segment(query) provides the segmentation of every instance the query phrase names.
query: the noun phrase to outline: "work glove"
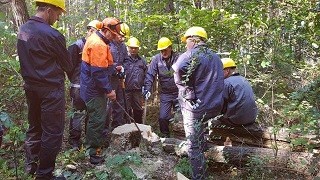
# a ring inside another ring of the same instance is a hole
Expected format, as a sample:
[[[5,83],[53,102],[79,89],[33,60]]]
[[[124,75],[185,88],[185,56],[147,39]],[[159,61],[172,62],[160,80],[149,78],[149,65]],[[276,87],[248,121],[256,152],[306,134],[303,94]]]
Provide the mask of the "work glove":
[[[121,79],[125,79],[125,75],[126,77],[125,72],[125,71],[123,66],[117,66],[116,69],[118,78]]]
[[[198,105],[202,102],[198,99],[196,100],[189,100],[185,99],[186,104],[189,106],[194,110],[195,110],[200,106]]]
[[[142,90],[142,94],[145,100],[149,100],[147,99],[151,96],[151,92],[146,89],[145,88],[143,85]]]

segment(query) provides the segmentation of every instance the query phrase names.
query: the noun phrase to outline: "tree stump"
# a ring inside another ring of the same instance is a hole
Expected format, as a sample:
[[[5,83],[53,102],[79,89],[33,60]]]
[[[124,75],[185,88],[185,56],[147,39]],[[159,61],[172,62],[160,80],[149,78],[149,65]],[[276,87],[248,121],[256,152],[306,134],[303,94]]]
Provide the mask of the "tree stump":
[[[140,145],[142,138],[146,141],[151,143],[159,141],[159,137],[154,133],[152,131],[150,126],[142,124],[138,124],[130,123],[132,124],[127,124],[120,126],[119,126],[112,131],[111,137],[111,141],[110,145],[117,151],[126,151],[140,146]],[[139,131],[136,126],[136,124],[139,128]]]

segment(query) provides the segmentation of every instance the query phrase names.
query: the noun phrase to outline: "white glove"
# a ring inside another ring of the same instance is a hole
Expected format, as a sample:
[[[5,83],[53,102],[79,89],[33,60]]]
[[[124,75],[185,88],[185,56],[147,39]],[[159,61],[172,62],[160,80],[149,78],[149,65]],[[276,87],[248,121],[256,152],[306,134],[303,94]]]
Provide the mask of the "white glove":
[[[198,99],[196,100],[185,100],[186,104],[187,104],[194,110],[198,108],[200,103],[202,102]]]
[[[147,99],[151,96],[151,92],[145,89],[144,85],[142,88],[142,94],[146,101],[147,100],[149,100]]]
[[[125,79],[124,67],[122,66],[117,66],[116,68],[117,72],[117,75],[119,79]]]

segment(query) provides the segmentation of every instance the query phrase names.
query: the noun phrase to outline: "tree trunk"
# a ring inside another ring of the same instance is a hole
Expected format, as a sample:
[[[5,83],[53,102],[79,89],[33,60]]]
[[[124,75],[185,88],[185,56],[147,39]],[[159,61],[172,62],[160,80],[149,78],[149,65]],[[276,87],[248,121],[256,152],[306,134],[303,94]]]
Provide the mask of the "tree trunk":
[[[261,128],[256,124],[242,128],[244,127],[228,127],[224,125],[215,125],[210,128],[210,134],[208,138],[209,143],[217,145],[223,145],[227,136],[231,140],[233,145],[242,145],[259,147],[270,148],[274,148],[276,142],[279,149],[292,149],[291,140],[299,138],[299,139],[303,139],[309,143],[303,145],[310,145],[318,149],[320,142],[316,139],[316,135],[310,135],[304,136],[297,134],[293,134],[287,129],[283,128],[276,131],[276,139],[274,136],[274,129],[271,127],[265,128]],[[183,123],[180,121],[173,124],[172,129],[175,138],[184,139],[185,135],[184,130]],[[300,151],[300,150],[306,148],[305,146],[298,146],[294,148]]]
[[[316,174],[319,168],[318,162],[319,158],[312,153],[298,152],[293,152],[286,150],[279,150],[276,157],[274,153],[274,149],[253,147],[233,146],[218,146],[210,144],[208,149],[205,154],[209,162],[224,163],[235,166],[242,167],[247,165],[252,162],[252,158],[257,158],[262,162],[261,166],[269,167],[272,166],[285,169],[288,168],[309,175]],[[164,151],[168,153],[173,153],[179,156],[187,156],[187,149],[185,145],[185,141],[173,138],[163,138],[161,140]]]
[[[15,28],[16,30],[29,19],[29,15],[27,9],[26,3],[25,0],[11,0],[12,11],[13,13],[15,24]]]

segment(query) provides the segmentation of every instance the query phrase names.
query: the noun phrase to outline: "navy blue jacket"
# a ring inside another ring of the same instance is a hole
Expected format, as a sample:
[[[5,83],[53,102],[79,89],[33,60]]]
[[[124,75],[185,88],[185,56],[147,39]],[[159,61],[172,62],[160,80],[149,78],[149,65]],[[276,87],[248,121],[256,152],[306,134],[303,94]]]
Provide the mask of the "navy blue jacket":
[[[225,118],[229,118],[231,122],[238,125],[251,123],[255,122],[257,115],[257,108],[254,95],[253,90],[249,82],[242,76],[238,72],[229,77],[224,80],[224,106],[223,113]]]
[[[126,86],[126,90],[141,90],[144,83],[145,75],[147,69],[147,65],[145,59],[139,56],[137,58],[133,58],[133,57],[129,55],[129,58],[126,60],[125,65],[126,81],[125,79]]]
[[[82,54],[83,48],[86,41],[85,38],[81,38],[83,39],[79,39],[68,47],[68,51],[70,55],[71,60],[73,64],[73,68],[74,67],[71,74],[70,75],[69,79],[72,84],[80,84],[80,74],[81,70]]]
[[[210,49],[209,49],[205,43],[197,45],[192,49],[182,54],[174,65],[172,66],[175,72],[174,76],[175,82],[179,89],[179,94],[178,98],[181,109],[189,111],[193,113],[194,118],[202,118],[205,114],[209,117],[213,117],[217,116],[221,112],[223,104],[223,89],[224,85],[223,68],[222,63],[219,57]],[[195,101],[198,99],[201,101],[198,108],[194,109],[189,105],[187,101]]]
[[[180,54],[173,52],[172,51],[172,55],[169,61],[170,66],[168,67],[166,63],[162,58],[161,53],[158,54],[152,57],[152,59],[147,71],[144,83],[145,89],[151,92],[151,89],[154,81],[157,75],[158,75],[160,87],[160,93],[171,94],[178,94],[178,89],[174,82],[173,71],[171,67],[172,64],[176,62]]]
[[[73,67],[73,65],[69,57],[64,36],[58,31],[53,28],[41,18],[33,16],[24,24],[20,27],[18,35],[17,49],[21,68],[21,73],[27,87],[48,87],[46,88],[59,87],[64,86],[64,82],[65,76],[64,72],[70,73]]]
[[[113,67],[112,75],[115,76],[117,72],[116,71],[116,66],[118,66],[123,65],[126,60],[127,58],[128,60],[128,53],[126,45],[122,42],[111,41],[110,43],[110,47],[113,58],[114,65],[113,63],[112,67]]]

